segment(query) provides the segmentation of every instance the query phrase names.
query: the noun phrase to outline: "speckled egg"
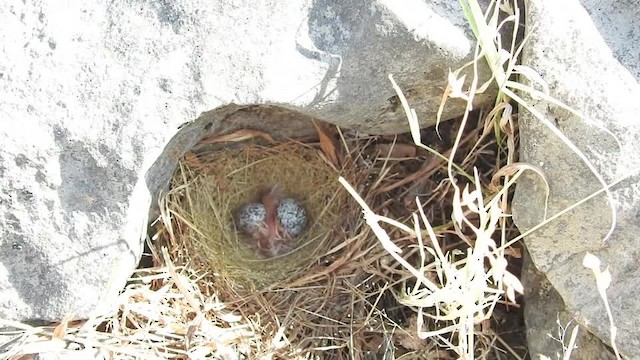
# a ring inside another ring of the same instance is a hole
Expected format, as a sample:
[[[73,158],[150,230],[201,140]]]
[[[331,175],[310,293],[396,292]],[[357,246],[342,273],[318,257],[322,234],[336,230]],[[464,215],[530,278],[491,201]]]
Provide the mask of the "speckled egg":
[[[277,218],[283,229],[290,237],[294,238],[300,235],[305,229],[307,222],[307,216],[306,211],[300,202],[291,198],[282,199],[277,208]]]
[[[256,232],[261,225],[265,222],[266,216],[266,210],[264,205],[260,203],[250,203],[243,206],[237,211],[235,219],[237,229],[247,234],[252,235]]]

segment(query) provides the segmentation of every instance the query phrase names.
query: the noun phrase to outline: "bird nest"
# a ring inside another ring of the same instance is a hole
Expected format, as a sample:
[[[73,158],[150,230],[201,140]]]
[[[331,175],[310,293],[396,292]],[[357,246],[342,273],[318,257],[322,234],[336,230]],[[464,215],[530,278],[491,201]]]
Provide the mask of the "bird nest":
[[[371,249],[375,243],[364,225],[360,209],[338,182],[339,175],[358,187],[366,177],[350,160],[346,152],[333,148],[328,155],[322,144],[306,144],[291,142],[261,144],[250,141],[241,145],[234,144],[214,150],[188,154],[180,161],[167,193],[160,202],[164,229],[158,232],[155,248],[166,247],[172,264],[196,270],[198,274],[196,282],[203,294],[210,294],[224,302],[226,308],[240,314],[250,323],[254,337],[251,344],[236,344],[238,351],[250,357],[277,356],[288,358],[296,354],[322,351],[323,357],[330,353],[339,358],[349,358],[349,347],[358,348],[369,340],[359,337],[363,332],[352,328],[356,323],[360,329],[383,326],[382,322],[372,325],[378,313],[372,315],[370,300],[361,292],[368,276],[363,269],[363,249]],[[289,253],[270,257],[256,251],[255,240],[237,230],[237,213],[244,205],[260,200],[258,195],[264,187],[278,185],[287,196],[302,204],[306,212],[306,227],[301,235],[291,240]]]
[[[187,259],[215,273],[218,277],[234,284],[235,289],[262,289],[275,286],[303,271],[321,255],[335,245],[336,234],[344,223],[344,211],[350,196],[340,186],[337,180],[339,175],[353,175],[338,171],[327,162],[315,148],[292,142],[266,146],[253,144],[198,154],[191,153],[182,160],[172,180],[170,192],[166,195],[165,202],[174,219],[173,223],[174,235],[169,247],[178,258]],[[257,194],[267,186],[279,186],[288,197],[298,200],[307,212],[307,225],[305,231],[290,242],[291,251],[274,257],[266,257],[256,250],[255,240],[237,229],[236,214],[243,205],[257,200]]]

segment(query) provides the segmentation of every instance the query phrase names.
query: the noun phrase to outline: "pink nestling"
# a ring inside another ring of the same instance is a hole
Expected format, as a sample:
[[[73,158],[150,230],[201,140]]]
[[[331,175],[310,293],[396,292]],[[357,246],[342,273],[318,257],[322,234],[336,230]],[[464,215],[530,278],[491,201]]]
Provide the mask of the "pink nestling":
[[[307,221],[306,211],[299,201],[292,198],[284,197],[284,192],[280,186],[271,186],[260,191],[258,195],[258,202],[253,202],[245,205],[239,209],[236,215],[236,224],[238,229],[256,241],[258,251],[264,255],[272,257],[284,254],[291,250],[290,242],[297,237],[304,231]]]

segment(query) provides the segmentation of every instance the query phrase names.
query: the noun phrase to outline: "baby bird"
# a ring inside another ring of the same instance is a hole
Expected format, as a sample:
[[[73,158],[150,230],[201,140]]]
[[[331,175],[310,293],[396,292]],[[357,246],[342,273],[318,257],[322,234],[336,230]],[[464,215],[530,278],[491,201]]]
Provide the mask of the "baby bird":
[[[259,194],[259,203],[251,203],[240,208],[236,217],[237,228],[257,241],[257,248],[263,254],[271,257],[281,255],[291,250],[290,241],[300,235],[306,227],[306,212],[299,202],[291,198],[283,198],[283,191],[278,185],[262,190]]]
[[[276,256],[291,250],[288,244],[291,238],[282,226],[278,218],[278,208],[282,198],[282,190],[275,186],[263,191],[260,197],[261,201],[265,208],[266,212],[265,221],[262,227],[258,231],[257,236],[258,244],[258,248],[264,253],[271,256]]]

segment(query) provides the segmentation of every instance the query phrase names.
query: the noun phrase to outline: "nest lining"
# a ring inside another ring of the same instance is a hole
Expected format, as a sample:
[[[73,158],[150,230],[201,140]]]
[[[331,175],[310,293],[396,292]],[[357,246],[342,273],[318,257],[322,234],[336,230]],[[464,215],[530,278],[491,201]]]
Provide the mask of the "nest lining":
[[[167,196],[167,204],[180,223],[177,227],[183,229],[173,249],[182,248],[193,261],[207,267],[214,273],[239,289],[250,288],[261,289],[274,286],[303,272],[324,252],[329,250],[334,239],[334,233],[344,221],[344,209],[350,199],[337,181],[339,173],[325,161],[315,148],[296,143],[283,143],[273,147],[249,145],[238,148],[231,148],[185,157],[172,180],[171,190]],[[307,212],[307,230],[292,242],[293,251],[275,258],[266,258],[257,253],[252,240],[237,231],[234,221],[235,212],[243,205],[256,199],[256,195],[264,186],[278,185],[285,189],[286,195],[301,201]]]

